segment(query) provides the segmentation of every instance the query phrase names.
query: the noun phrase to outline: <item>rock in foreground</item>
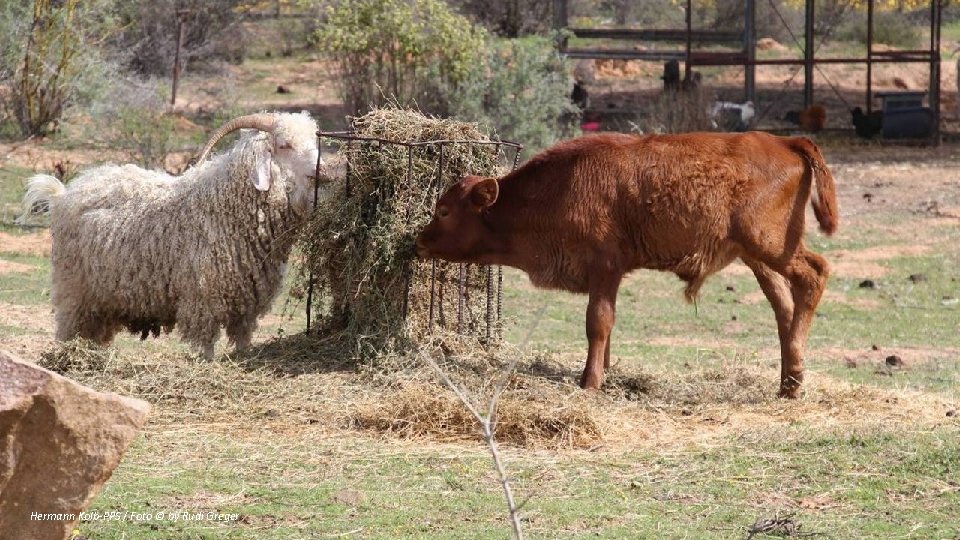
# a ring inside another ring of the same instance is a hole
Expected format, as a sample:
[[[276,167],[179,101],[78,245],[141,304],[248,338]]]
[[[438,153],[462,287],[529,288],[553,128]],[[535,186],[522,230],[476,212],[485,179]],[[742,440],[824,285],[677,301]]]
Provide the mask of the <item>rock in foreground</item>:
[[[149,405],[141,400],[97,392],[64,377],[19,359],[4,351],[0,351],[0,539],[59,540],[68,537],[81,511],[87,507],[118,464],[124,452],[146,422]]]

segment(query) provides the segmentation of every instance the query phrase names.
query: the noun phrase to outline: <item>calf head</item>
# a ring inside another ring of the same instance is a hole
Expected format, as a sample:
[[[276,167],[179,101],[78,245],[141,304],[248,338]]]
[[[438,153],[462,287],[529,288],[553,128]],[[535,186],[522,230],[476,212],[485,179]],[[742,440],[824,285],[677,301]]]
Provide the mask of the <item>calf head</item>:
[[[491,243],[492,232],[485,218],[486,211],[497,201],[499,193],[499,185],[496,178],[484,178],[477,176],[467,176],[449,188],[438,200],[432,220],[421,232],[416,239],[416,250],[419,257],[426,258],[437,258],[453,262],[482,262],[479,258],[485,255]]]

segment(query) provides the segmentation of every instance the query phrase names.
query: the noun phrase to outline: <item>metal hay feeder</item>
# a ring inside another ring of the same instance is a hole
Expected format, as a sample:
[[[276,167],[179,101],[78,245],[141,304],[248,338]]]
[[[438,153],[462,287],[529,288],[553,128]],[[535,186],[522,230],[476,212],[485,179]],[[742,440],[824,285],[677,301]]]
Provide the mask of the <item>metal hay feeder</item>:
[[[497,267],[444,263],[433,259],[429,264],[428,280],[429,292],[429,305],[427,309],[428,329],[431,334],[437,326],[454,330],[459,334],[471,333],[488,341],[500,339],[502,332],[502,267]],[[445,189],[445,149],[458,145],[494,146],[497,159],[505,160],[511,171],[517,167],[523,145],[509,141],[484,141],[448,139],[408,142],[356,135],[353,131],[339,131],[331,132],[319,131],[318,136],[318,147],[322,156],[324,140],[341,146],[362,145],[375,145],[379,151],[388,145],[405,148],[407,161],[405,182],[411,186],[414,151],[420,149],[434,151],[436,173],[430,186],[425,193],[436,201]],[[407,321],[410,307],[409,298],[414,282],[415,267],[419,266],[414,259],[406,263],[404,275],[404,295],[402,303],[402,318]],[[468,313],[468,301],[471,291],[482,290],[485,295],[484,312],[482,316],[482,329],[478,327],[478,314]],[[315,281],[312,269],[308,278],[306,305],[307,333],[311,330],[313,300]],[[456,290],[456,325],[445,308],[445,302],[451,302],[449,295],[450,290]],[[344,183],[347,197],[351,196],[352,169],[347,159]],[[439,270],[442,264],[456,267],[456,278],[445,279],[446,273]],[[413,208],[408,206],[406,220],[410,224]],[[315,186],[314,200],[316,205],[319,182]],[[317,171],[319,177],[320,162],[318,158]],[[507,156],[512,151],[512,160]]]

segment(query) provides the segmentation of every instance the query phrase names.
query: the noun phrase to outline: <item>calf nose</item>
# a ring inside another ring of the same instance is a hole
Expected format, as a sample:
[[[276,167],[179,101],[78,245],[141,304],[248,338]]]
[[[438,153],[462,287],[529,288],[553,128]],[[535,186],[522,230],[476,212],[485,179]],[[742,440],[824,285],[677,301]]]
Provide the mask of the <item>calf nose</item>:
[[[428,258],[428,251],[421,237],[418,236],[415,241],[414,245],[414,249],[418,257],[423,258]]]

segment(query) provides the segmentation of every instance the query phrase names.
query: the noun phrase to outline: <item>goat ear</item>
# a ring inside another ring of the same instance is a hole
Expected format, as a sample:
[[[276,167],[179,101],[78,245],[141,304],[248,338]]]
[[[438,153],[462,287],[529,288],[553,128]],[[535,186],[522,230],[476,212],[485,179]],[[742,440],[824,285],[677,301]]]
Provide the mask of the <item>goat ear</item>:
[[[272,156],[268,151],[263,159],[257,161],[251,180],[258,191],[269,191],[271,184],[271,174]]]
[[[499,190],[499,185],[496,178],[485,178],[474,185],[470,192],[470,199],[473,204],[480,209],[484,209],[494,204],[498,198]]]

